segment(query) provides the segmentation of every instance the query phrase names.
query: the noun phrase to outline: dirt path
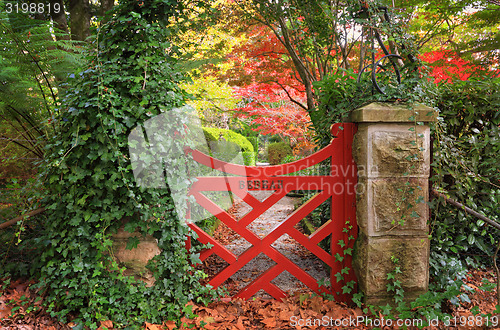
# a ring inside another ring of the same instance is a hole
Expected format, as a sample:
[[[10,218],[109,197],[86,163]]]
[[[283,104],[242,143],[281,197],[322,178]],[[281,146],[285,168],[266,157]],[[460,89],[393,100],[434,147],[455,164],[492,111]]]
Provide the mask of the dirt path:
[[[284,234],[272,244],[273,247],[317,280],[329,277],[327,273],[320,260],[288,235]],[[269,234],[272,230],[280,225],[295,208],[298,203],[300,203],[300,199],[286,196],[246,227],[262,238]],[[269,268],[276,263],[265,255],[261,253],[230,278],[236,285],[235,289],[240,290]],[[285,271],[277,277],[271,282],[287,293],[292,294],[297,291],[304,290],[306,286],[296,278]],[[249,242],[239,236],[239,238],[226,245],[226,248],[236,255],[240,255],[252,245]],[[252,208],[241,200],[236,200],[236,206],[233,214],[237,220],[241,219],[245,214],[249,212]],[[259,200],[262,201],[273,193],[269,191],[255,191],[250,193]],[[269,297],[262,289],[255,295],[261,297]]]

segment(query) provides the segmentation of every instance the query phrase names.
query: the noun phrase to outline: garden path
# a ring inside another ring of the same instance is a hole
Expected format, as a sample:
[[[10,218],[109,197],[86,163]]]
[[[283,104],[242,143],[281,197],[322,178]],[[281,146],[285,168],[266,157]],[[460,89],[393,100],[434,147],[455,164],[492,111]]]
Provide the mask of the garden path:
[[[288,235],[284,234],[271,245],[285,256],[304,270],[317,280],[328,278],[328,273],[324,268],[319,258],[314,255]],[[300,198],[284,196],[281,200],[246,227],[262,238],[264,237],[281,224],[300,202]],[[236,285],[235,289],[240,290],[258,276],[276,263],[265,255],[261,253],[230,278]],[[296,278],[286,271],[284,271],[271,282],[276,285],[286,292],[292,294],[298,291],[304,290],[306,286]],[[249,242],[242,238],[238,234],[238,238],[224,246],[234,254],[239,255],[252,246]],[[252,209],[251,207],[240,199],[236,199],[233,214],[234,217],[239,220]],[[251,194],[259,200],[262,201],[271,195],[273,191],[252,191]],[[255,295],[261,297],[269,297],[262,289]],[[299,223],[296,228],[302,231]]]

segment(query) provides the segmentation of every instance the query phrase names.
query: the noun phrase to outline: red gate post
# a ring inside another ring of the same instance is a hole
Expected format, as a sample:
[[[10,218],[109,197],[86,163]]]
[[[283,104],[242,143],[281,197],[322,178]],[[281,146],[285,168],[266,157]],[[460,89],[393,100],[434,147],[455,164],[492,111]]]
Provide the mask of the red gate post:
[[[331,125],[331,134],[341,141],[337,142],[344,147],[340,150],[335,150],[331,158],[330,176],[342,176],[342,184],[341,188],[333,189],[331,208],[331,219],[336,225],[332,231],[330,250],[332,255],[334,267],[331,268],[330,279],[333,294],[336,300],[345,302],[349,301],[356,288],[355,286],[356,278],[352,266],[352,254],[354,242],[357,237],[356,208],[356,194],[355,190],[357,182],[357,168],[352,156],[352,146],[354,135],[357,129],[356,124],[348,123]],[[340,249],[342,253],[337,255],[334,253]]]

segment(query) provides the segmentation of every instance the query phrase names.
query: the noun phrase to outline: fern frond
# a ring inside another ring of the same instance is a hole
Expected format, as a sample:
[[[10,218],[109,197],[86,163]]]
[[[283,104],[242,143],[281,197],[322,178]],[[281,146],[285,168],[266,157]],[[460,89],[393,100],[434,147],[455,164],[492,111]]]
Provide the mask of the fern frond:
[[[65,40],[58,40],[57,36],[62,33],[54,28],[51,22],[34,20],[25,15],[19,14],[11,14],[7,15],[5,11],[0,11],[0,120],[0,133],[22,147],[30,151],[38,157],[43,157],[43,146],[45,142],[56,130],[57,121],[54,120],[54,111],[57,107],[62,85],[70,73],[74,73],[81,64],[82,59],[76,42]],[[21,144],[20,139],[25,140]]]

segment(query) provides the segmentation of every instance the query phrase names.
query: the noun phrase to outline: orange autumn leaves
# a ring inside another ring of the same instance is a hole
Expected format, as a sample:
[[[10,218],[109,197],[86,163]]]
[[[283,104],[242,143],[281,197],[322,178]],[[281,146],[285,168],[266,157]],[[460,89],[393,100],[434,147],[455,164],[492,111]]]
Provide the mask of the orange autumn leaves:
[[[197,316],[192,319],[185,317],[181,319],[182,325],[180,329],[218,329],[237,330],[260,329],[323,329],[323,326],[301,326],[299,320],[310,320],[326,318],[335,320],[353,318],[361,315],[361,310],[353,309],[332,301],[327,301],[320,297],[312,297],[307,294],[303,294],[288,298],[283,301],[270,300],[259,298],[247,301],[239,300],[215,302],[205,307],[189,303],[192,312]],[[164,323],[161,327],[147,324],[146,329],[152,330],[177,329],[174,321]]]

